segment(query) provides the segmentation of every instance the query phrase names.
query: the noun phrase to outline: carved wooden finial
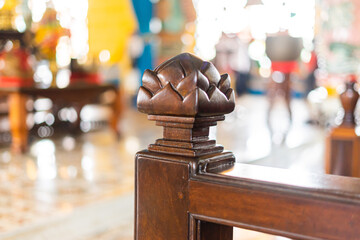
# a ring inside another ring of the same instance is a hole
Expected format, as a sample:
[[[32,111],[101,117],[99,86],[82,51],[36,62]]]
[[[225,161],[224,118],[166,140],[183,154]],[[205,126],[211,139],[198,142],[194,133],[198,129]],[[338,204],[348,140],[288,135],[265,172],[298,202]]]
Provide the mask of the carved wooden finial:
[[[209,127],[216,125],[217,121],[224,120],[224,114],[232,112],[235,106],[234,90],[230,88],[230,78],[228,74],[220,75],[212,63],[204,61],[194,55],[187,53],[183,53],[159,65],[154,71],[146,70],[143,76],[143,86],[140,87],[137,100],[137,105],[140,112],[149,114],[148,119],[156,121],[156,124],[164,127],[163,138],[157,140],[155,144],[149,145],[149,151],[158,152],[176,155],[195,157],[223,152],[223,147],[216,144],[215,140],[209,140]]]
[[[139,111],[144,113],[156,115],[187,116],[195,117],[196,116],[216,116],[232,112],[235,105],[234,91],[230,87],[230,78],[228,74],[220,75],[212,63],[204,61],[193,55],[188,53],[184,53],[168,60],[158,66],[154,71],[148,70],[145,71],[142,79],[143,85],[139,90],[137,102]]]
[[[348,127],[354,127],[355,125],[355,115],[354,113],[359,96],[358,92],[356,91],[354,87],[356,82],[356,76],[354,75],[350,75],[345,84],[345,91],[340,94],[340,98],[342,105],[344,109],[344,115],[343,120],[341,126]]]

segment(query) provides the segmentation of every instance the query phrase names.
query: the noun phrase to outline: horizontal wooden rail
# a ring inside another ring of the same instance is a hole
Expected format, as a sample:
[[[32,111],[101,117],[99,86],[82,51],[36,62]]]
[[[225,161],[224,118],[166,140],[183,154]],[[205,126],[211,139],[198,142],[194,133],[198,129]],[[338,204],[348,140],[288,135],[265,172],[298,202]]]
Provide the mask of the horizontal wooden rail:
[[[299,239],[360,239],[360,213],[360,179],[329,175],[321,175],[305,173],[299,173],[288,170],[242,164],[236,164],[231,170],[216,173],[215,171],[196,174],[190,178],[189,187],[189,211],[193,218],[203,221],[244,228]]]

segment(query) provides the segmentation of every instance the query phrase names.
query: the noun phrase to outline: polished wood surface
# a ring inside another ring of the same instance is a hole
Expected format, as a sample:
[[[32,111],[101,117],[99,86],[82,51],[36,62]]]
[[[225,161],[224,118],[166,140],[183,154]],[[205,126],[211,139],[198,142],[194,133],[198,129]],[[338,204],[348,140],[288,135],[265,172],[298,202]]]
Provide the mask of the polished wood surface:
[[[155,112],[168,111],[167,103],[158,102],[150,108],[142,108],[141,110],[150,114],[149,119],[156,121],[157,125],[164,127],[163,137],[136,155],[135,200],[135,240],[152,239],[229,240],[233,238],[233,226],[298,239],[360,239],[360,179],[338,176],[294,173],[290,171],[235,163],[234,154],[224,151],[208,139],[208,127],[215,125],[218,120],[224,119],[217,109],[205,116],[189,114],[177,115],[155,114]],[[222,102],[218,102],[218,108],[222,107]]]
[[[155,115],[190,116],[207,116],[222,115],[233,111],[235,104],[235,93],[230,87],[230,78],[228,74],[221,75],[211,62],[204,61],[193,55],[188,53],[183,53],[159,65],[154,71],[148,69],[144,72],[142,80],[143,86],[141,86],[138,93],[137,104],[139,111],[145,113]]]
[[[193,118],[191,117],[184,117],[162,116],[150,115],[148,120],[155,120],[157,125],[164,127],[163,134],[163,138],[156,140],[156,143],[149,145],[149,150],[155,152],[169,153],[182,156],[201,156],[223,152],[223,147],[216,144],[216,140],[209,140],[209,126],[215,126],[217,121],[224,120],[224,116],[202,117]]]
[[[208,175],[214,174],[218,175],[219,174],[226,176],[237,178],[241,175],[241,181],[250,183],[254,181],[261,183],[262,181],[262,185],[270,185],[274,184],[278,185],[282,185],[282,189],[286,188],[290,189],[298,188],[304,190],[308,190],[308,194],[313,190],[315,194],[320,188],[322,193],[334,194],[339,196],[345,195],[353,197],[360,197],[356,196],[360,191],[360,181],[356,181],[355,178],[336,176],[324,174],[316,174],[308,172],[299,172],[295,170],[284,169],[260,166],[255,166],[247,164],[243,164],[237,163],[235,166],[228,170],[220,172],[208,171]]]
[[[287,170],[279,171],[270,168],[239,164],[234,167],[230,176],[221,173],[201,173],[192,177],[189,184],[189,212],[201,220],[239,227],[298,239],[358,239],[360,231],[356,226],[360,223],[360,200],[359,179],[336,176],[316,175],[307,175],[294,181],[294,177]],[[267,176],[264,180],[263,174]]]
[[[57,103],[64,104],[71,104],[76,109],[78,116],[83,106],[89,103],[105,91],[114,91],[116,94],[116,98],[112,106],[114,113],[110,123],[113,129],[117,131],[117,126],[118,118],[121,113],[121,103],[119,103],[120,97],[118,90],[115,86],[106,84],[100,85],[81,84],[77,85],[71,85],[65,88],[57,88],[53,87],[49,88],[24,87],[4,88],[0,88],[0,93],[3,95],[8,95],[9,99],[9,115],[12,138],[12,148],[14,152],[24,152],[27,150],[28,130],[26,123],[27,110],[26,109],[26,99],[33,97],[46,97]],[[78,118],[78,126],[80,123],[80,119]]]
[[[135,239],[186,239],[188,235],[186,230],[188,225],[187,204],[188,204],[187,183],[189,176],[189,165],[181,162],[170,162],[138,156],[136,162],[136,205],[136,212]]]
[[[360,138],[355,130],[356,125],[355,120],[355,114],[354,114],[359,95],[354,86],[356,81],[350,81],[346,83],[345,90],[340,94],[340,98],[344,111],[344,115],[340,125],[332,130],[326,140],[325,160],[326,164],[326,173],[347,176],[360,177]]]
[[[203,238],[201,230],[207,227],[200,227],[202,222],[210,222],[217,225],[210,227],[212,232],[217,229],[211,236],[218,236],[219,232],[225,232],[220,236],[230,236],[226,239],[231,239],[232,229],[228,226],[234,226],[297,239],[358,239],[360,231],[356,226],[360,223],[360,179],[339,176],[295,173],[287,170],[241,164],[237,164],[231,169],[219,171],[219,165],[205,172],[200,164],[207,159],[174,156],[144,151],[137,155],[136,182],[136,239],[188,239],[222,239],[220,238]],[[204,230],[205,234],[210,230]]]

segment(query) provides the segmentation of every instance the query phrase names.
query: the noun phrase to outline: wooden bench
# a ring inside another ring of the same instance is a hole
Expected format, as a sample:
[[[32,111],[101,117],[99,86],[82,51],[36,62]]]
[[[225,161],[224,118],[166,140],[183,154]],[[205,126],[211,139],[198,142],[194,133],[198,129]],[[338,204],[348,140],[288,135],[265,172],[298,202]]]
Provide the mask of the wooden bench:
[[[163,138],[150,145],[147,150],[140,151],[136,157],[135,226],[135,239],[208,240],[228,240],[233,238],[233,226],[297,239],[360,239],[360,180],[347,177],[298,173],[280,169],[235,163],[234,155],[230,152],[224,152],[223,148],[208,138],[209,127],[224,119],[223,114],[233,111],[230,106],[233,102],[230,86],[224,84],[226,76],[218,76],[210,64],[188,54],[182,54],[162,64],[153,71],[144,72],[143,85],[138,94],[138,109],[150,115],[149,119],[164,127]],[[199,82],[204,75],[209,82],[209,86]],[[194,101],[188,100],[192,93],[196,96]]]

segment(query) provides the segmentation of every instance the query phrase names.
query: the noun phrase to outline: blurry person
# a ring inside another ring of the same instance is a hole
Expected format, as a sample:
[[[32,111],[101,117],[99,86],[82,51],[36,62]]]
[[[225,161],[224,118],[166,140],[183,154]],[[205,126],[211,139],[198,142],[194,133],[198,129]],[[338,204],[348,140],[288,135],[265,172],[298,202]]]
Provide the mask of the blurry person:
[[[239,39],[237,35],[228,35],[223,33],[222,37],[220,38],[219,42],[216,46],[216,56],[214,60],[214,65],[218,68],[220,72],[228,72],[235,81],[237,94],[240,95],[248,91],[248,82],[250,78],[250,71],[251,63],[250,58],[248,52],[248,45],[244,40]]]
[[[268,123],[269,129],[271,133],[273,132],[272,127],[270,121],[271,112],[274,106],[275,101],[278,96],[284,99],[287,108],[289,119],[289,128],[292,122],[292,113],[290,104],[291,102],[291,74],[296,71],[298,67],[297,60],[299,58],[302,47],[302,39],[292,37],[287,34],[287,32],[283,32],[273,36],[268,36],[266,40],[266,53],[270,60],[272,61],[271,66],[272,73],[270,79],[268,87],[267,95],[269,103],[268,114]],[[288,130],[287,129],[285,135],[286,135]]]

